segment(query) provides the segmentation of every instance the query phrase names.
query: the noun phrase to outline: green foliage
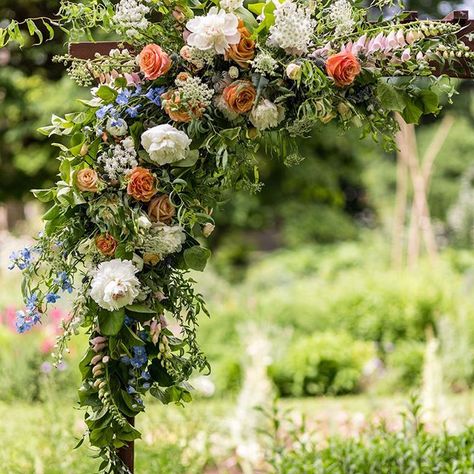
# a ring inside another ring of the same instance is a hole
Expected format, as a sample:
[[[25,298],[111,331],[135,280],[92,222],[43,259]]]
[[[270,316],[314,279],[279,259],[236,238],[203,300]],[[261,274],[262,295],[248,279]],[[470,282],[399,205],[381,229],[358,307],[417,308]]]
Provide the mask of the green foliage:
[[[284,425],[279,417],[273,418],[274,433],[269,455],[269,459],[274,471],[280,474],[305,474],[309,472],[316,472],[340,474],[359,474],[388,473],[392,474],[465,473],[474,471],[472,452],[474,444],[474,429],[470,428],[460,434],[453,435],[446,432],[439,435],[430,434],[424,430],[418,412],[409,414],[402,433],[394,433],[382,428],[372,430],[367,436],[354,439],[330,439],[327,447],[321,448],[307,434],[303,437],[304,427],[290,425],[287,433],[280,428]]]
[[[285,396],[293,396],[336,395],[357,392],[360,388],[364,365],[376,355],[373,344],[355,340],[347,333],[322,332],[305,338],[296,338],[286,352],[285,356],[270,367],[270,375],[276,386],[280,395]]]
[[[418,386],[421,380],[422,367],[424,360],[425,344],[410,340],[405,340],[396,344],[393,351],[388,353],[386,360],[387,366],[390,371],[390,378],[394,389],[398,391]]]

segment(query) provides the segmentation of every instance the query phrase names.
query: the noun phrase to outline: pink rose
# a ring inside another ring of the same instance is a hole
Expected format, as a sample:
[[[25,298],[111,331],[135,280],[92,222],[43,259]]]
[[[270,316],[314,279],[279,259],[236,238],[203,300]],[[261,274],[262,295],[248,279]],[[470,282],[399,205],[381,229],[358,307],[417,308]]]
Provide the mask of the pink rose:
[[[167,54],[156,44],[149,44],[143,48],[139,56],[139,61],[140,69],[148,80],[154,80],[168,72],[172,64],[171,60]]]

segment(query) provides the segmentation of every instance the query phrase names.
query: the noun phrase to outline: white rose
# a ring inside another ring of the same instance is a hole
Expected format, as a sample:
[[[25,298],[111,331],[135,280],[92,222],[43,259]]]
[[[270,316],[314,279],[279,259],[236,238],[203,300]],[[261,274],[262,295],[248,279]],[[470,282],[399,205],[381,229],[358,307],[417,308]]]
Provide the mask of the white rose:
[[[232,12],[242,7],[243,7],[243,0],[220,0],[220,7],[225,10],[231,12]]]
[[[151,228],[152,224],[148,217],[144,215],[143,215],[139,217],[137,223],[138,223],[138,227],[146,230],[147,229]]]
[[[230,45],[239,43],[240,39],[240,34],[238,30],[239,21],[237,16],[222,9],[220,10],[216,7],[212,7],[206,16],[199,16],[192,19],[187,22],[186,28],[191,32],[187,39],[187,44],[201,50],[209,50],[213,49],[219,54],[224,54]]]
[[[267,99],[262,99],[264,100],[259,101],[258,105],[252,109],[249,117],[252,124],[259,130],[263,130],[276,127],[284,118],[284,109],[280,106],[276,105]]]
[[[106,129],[111,135],[115,137],[119,137],[125,135],[127,132],[128,128],[127,124],[124,119],[118,118],[120,119],[115,119],[109,118],[107,122]]]
[[[116,259],[101,263],[93,272],[90,295],[95,302],[101,307],[109,311],[113,311],[119,309],[132,303],[139,294],[140,283],[138,279],[135,275],[138,271],[131,261]]]
[[[186,236],[181,226],[168,226],[164,225],[156,229],[158,230],[159,242],[157,249],[156,247],[156,252],[162,255],[166,255],[177,252],[181,251],[182,245],[186,241]]]
[[[144,132],[141,137],[141,143],[143,147],[148,153],[151,161],[158,165],[162,165],[179,161],[185,159],[191,143],[191,140],[185,132],[179,130],[168,124],[163,124],[152,128]]]

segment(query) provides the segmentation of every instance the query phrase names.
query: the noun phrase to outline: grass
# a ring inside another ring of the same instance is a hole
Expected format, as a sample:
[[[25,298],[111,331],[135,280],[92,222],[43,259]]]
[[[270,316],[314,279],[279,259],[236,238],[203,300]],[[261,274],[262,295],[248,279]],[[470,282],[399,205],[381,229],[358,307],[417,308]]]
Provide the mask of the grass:
[[[185,408],[171,406],[165,407],[157,403],[149,403],[146,415],[137,418],[137,425],[144,437],[136,445],[136,472],[142,474],[191,474],[240,472],[223,469],[212,470],[213,464],[234,457],[227,421],[233,416],[235,402],[231,400],[197,400]],[[1,472],[7,474],[90,474],[96,471],[98,463],[86,443],[77,450],[73,449],[83,431],[82,412],[73,408],[69,398],[61,399],[52,395],[47,403],[10,403],[0,402],[0,458]],[[383,398],[371,399],[365,396],[301,399],[285,400],[281,402],[282,408],[305,414],[313,430],[328,430],[332,434],[347,422],[347,417],[363,414],[369,418],[374,413],[389,413],[394,417],[407,403],[401,398]],[[474,406],[471,394],[454,396],[449,404],[457,408],[465,415],[472,416]]]

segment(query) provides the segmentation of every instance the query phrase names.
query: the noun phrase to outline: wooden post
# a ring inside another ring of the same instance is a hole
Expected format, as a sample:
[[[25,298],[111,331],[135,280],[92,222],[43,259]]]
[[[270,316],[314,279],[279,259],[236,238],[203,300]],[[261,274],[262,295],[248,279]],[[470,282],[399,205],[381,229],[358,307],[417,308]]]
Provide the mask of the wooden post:
[[[130,472],[132,474],[134,473],[134,441],[130,441],[127,445],[119,449],[118,452],[119,457]],[[135,421],[134,417],[130,418],[127,418],[128,422],[133,426]]]

